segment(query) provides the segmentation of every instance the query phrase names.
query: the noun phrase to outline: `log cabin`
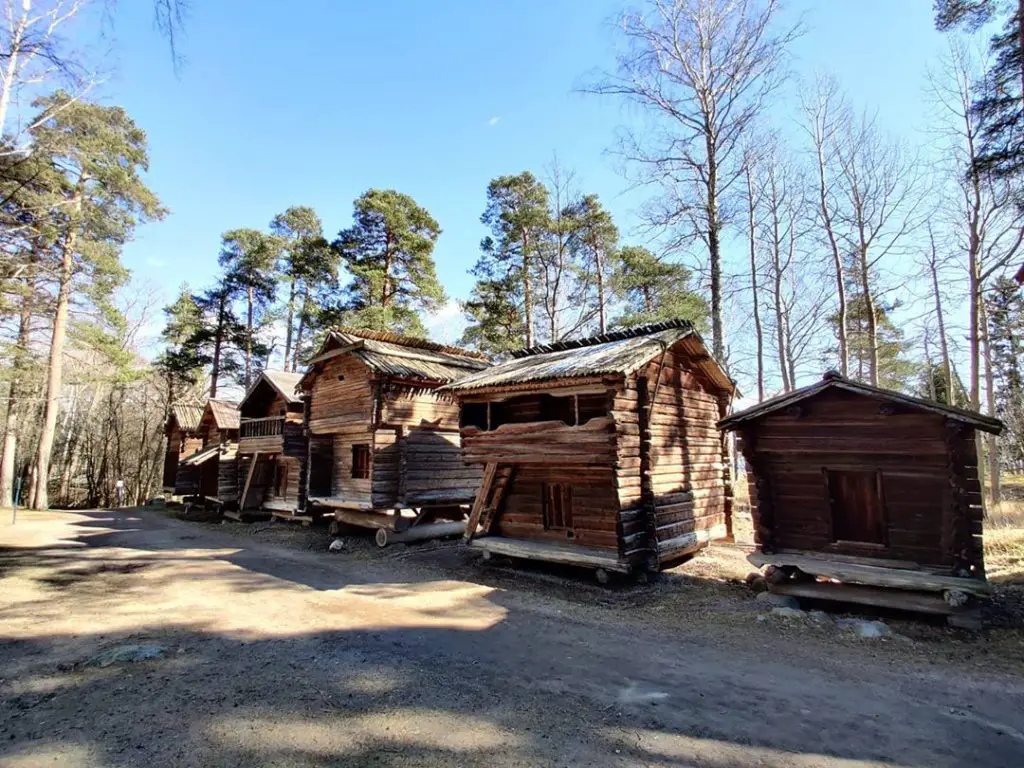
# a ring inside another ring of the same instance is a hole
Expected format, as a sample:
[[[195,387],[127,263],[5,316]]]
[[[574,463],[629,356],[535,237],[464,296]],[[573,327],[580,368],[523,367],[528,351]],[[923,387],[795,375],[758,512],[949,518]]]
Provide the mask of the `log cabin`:
[[[177,494],[178,478],[180,461],[202,450],[202,439],[199,433],[199,424],[202,417],[204,405],[201,401],[183,401],[171,405],[165,428],[165,434],[167,441],[163,471],[162,486],[164,493],[169,497]],[[183,487],[186,478],[182,477]]]
[[[672,320],[577,340],[539,346],[513,353],[513,358],[445,387],[457,395],[462,406],[462,442],[465,461],[483,467],[483,479],[467,524],[466,538],[487,557],[495,554],[593,567],[599,581],[607,581],[609,572],[644,573],[673,566],[698,549],[728,534],[731,496],[725,446],[715,424],[726,412],[736,386],[710,354],[690,321]]]
[[[294,516],[302,509],[304,502],[303,480],[307,449],[304,425],[304,402],[296,387],[301,377],[299,373],[265,370],[252,383],[239,404],[238,479],[242,486],[238,506],[240,517],[250,517],[257,512]]]
[[[376,529],[377,544],[384,546],[391,540],[406,540],[415,537],[461,533],[466,509],[473,499],[481,476],[480,468],[464,465],[460,455],[458,403],[451,393],[439,392],[440,387],[488,367],[484,357],[452,347],[385,332],[346,328],[331,332],[300,382],[308,403],[309,460],[309,508],[329,510],[338,523]]]
[[[758,567],[766,567],[770,589],[797,597],[830,599],[949,615],[952,623],[972,624],[971,604],[988,592],[982,546],[983,505],[976,442],[977,431],[998,434],[1002,426],[998,419],[863,384],[828,371],[822,380],[725,418],[719,427],[737,432],[747,471],[757,551],[748,558]]]
[[[212,399],[206,403],[197,431],[202,443],[202,449],[181,462],[181,467],[187,474],[187,478],[178,491],[180,495],[194,495],[205,504],[212,504],[220,508],[231,508],[237,506],[238,488],[238,467],[237,454],[239,427],[238,402]]]

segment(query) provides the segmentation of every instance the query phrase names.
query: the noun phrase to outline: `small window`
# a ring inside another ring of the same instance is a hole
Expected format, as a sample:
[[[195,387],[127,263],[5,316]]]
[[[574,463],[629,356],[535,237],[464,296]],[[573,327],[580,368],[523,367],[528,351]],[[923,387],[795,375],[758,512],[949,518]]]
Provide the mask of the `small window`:
[[[368,445],[364,444],[352,445],[352,467],[351,476],[355,479],[369,479],[370,475],[370,450]]]
[[[488,403],[463,403],[460,414],[460,426],[465,427],[470,426],[485,430],[488,428]]]
[[[542,503],[544,528],[548,530],[563,530],[570,531],[572,527],[572,485],[558,483],[553,485],[545,483],[542,487],[543,496]]]
[[[886,525],[881,473],[869,471],[825,470],[826,474],[831,511],[832,537],[835,542],[845,542],[886,547]]]

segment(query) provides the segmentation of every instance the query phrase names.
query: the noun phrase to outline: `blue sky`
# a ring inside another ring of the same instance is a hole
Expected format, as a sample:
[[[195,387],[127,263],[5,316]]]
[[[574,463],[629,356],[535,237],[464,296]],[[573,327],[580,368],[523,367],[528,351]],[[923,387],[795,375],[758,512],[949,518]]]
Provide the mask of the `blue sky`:
[[[149,2],[120,3],[110,80],[102,87],[102,100],[123,105],[148,134],[151,152],[150,184],[172,212],[166,220],[143,227],[124,255],[139,285],[157,286],[167,299],[184,280],[198,288],[215,275],[220,232],[239,226],[262,227],[289,205],[311,205],[318,211],[330,236],[349,223],[353,199],[370,187],[392,187],[409,194],[428,209],[444,228],[435,255],[441,278],[452,298],[466,297],[472,283],[465,271],[476,261],[487,182],[493,177],[529,169],[540,175],[556,151],[562,164],[575,170],[581,190],[599,193],[629,240],[641,194],[630,192],[608,150],[617,128],[629,117],[618,104],[575,91],[594,69],[612,66],[616,38],[610,22],[623,3],[604,0],[518,0],[514,2],[300,2],[195,0],[182,50],[188,61],[176,75],[166,49],[152,29]],[[804,16],[808,32],[794,47],[794,71],[807,75],[819,70],[835,73],[855,104],[877,109],[884,125],[912,139],[927,114],[922,88],[925,67],[945,45],[933,28],[928,0],[789,0],[786,19]],[[771,110],[781,131],[792,131],[791,87]],[[443,339],[457,336],[461,325],[451,309],[432,323],[432,332]]]

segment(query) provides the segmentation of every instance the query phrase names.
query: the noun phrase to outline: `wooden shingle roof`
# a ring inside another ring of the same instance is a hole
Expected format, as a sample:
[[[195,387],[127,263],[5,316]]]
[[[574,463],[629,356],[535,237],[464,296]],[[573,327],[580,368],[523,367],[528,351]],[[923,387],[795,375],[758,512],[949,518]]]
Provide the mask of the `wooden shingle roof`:
[[[706,348],[700,335],[688,320],[678,319],[619,330],[585,338],[535,346],[511,353],[512,359],[464,378],[445,388],[455,391],[511,386],[531,382],[605,375],[629,375],[653,360],[667,348],[680,344],[682,349],[719,389],[725,392],[735,392],[735,384]]]
[[[420,339],[382,332],[361,329],[341,328],[330,333],[319,353],[310,360],[311,366],[342,354],[351,354],[379,374],[405,379],[442,383],[456,381],[471,373],[487,368],[490,363],[480,354]]]
[[[840,390],[871,397],[918,410],[935,413],[990,433],[997,434],[1003,429],[1002,421],[978,413],[870,385],[844,377],[833,371],[828,371],[821,381],[765,401],[752,407],[731,415],[720,421],[717,426],[722,429],[731,429],[793,405],[831,389]]]
[[[214,399],[209,401],[207,405],[213,415],[214,421],[218,429],[223,430],[239,429],[240,425],[240,419],[238,407],[238,402],[234,401]]]

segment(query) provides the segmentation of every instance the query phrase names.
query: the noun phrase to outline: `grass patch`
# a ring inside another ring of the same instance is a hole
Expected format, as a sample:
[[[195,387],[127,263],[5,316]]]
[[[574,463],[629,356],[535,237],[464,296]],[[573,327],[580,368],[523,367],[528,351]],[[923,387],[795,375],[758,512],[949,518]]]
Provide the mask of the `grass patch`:
[[[1016,500],[1005,500],[991,507],[985,523],[984,541],[986,569],[990,578],[1001,581],[1015,581],[1024,582],[1024,501]]]

